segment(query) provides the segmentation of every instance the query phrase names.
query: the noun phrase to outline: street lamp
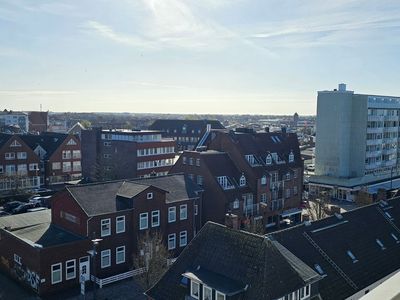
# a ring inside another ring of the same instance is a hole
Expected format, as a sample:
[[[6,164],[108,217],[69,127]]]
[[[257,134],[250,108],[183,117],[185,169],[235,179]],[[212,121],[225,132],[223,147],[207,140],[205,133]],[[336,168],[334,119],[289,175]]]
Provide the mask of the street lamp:
[[[93,244],[93,249],[86,252],[91,256],[92,266],[93,280],[94,284],[93,291],[93,299],[96,299],[96,282],[95,263],[95,259],[97,252],[97,247],[102,240],[103,239],[94,239],[92,240],[91,240]]]

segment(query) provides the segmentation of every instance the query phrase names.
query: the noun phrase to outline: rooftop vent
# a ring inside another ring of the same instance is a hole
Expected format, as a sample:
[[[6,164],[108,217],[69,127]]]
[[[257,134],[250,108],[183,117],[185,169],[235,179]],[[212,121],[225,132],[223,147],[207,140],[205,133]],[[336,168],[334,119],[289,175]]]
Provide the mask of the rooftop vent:
[[[343,217],[340,213],[336,213],[334,214],[335,216],[338,220],[342,220],[343,218]]]
[[[376,243],[381,247],[381,250],[385,250],[386,249],[383,244],[379,239],[376,239]]]
[[[352,259],[353,263],[359,262],[358,261],[354,255],[349,249],[347,252],[346,252],[348,256]]]
[[[399,239],[398,238],[394,233],[391,233],[392,238],[397,242],[395,243],[400,243]]]

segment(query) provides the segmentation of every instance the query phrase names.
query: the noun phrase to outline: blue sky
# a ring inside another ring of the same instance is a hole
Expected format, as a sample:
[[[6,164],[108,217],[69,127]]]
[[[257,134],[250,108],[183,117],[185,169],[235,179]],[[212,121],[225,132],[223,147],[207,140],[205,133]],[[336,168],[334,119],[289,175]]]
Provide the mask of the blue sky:
[[[185,0],[82,0],[78,1],[2,0],[0,6],[0,107],[17,110],[38,110],[41,104],[46,111],[106,111],[125,112],[275,114],[316,114],[316,91],[335,88],[339,82],[346,82],[349,88],[357,92],[400,96],[400,1],[324,0]]]

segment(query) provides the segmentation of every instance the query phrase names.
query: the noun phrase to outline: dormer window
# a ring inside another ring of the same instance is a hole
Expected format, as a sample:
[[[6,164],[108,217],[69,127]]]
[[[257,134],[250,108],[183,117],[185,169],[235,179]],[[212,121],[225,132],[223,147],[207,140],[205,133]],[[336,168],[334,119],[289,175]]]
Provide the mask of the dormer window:
[[[197,282],[192,280],[191,283],[191,294],[190,294],[192,298],[197,299],[199,299],[200,291],[200,284]]]
[[[239,183],[241,187],[245,186],[246,184],[246,179],[244,175],[243,174],[240,178],[240,182]]]
[[[267,177],[264,175],[261,179],[261,183],[262,185],[266,185],[267,183]]]
[[[289,163],[295,162],[294,161],[294,155],[292,151],[291,151],[289,155]]]
[[[186,156],[185,158],[184,156],[182,159],[182,164],[186,164],[187,160]]]
[[[245,155],[246,160],[247,160],[250,165],[254,165],[255,164],[255,160],[254,155],[250,154],[251,155]]]
[[[267,165],[271,165],[272,163],[272,157],[269,153],[266,158],[266,163]]]
[[[205,285],[203,285],[203,295],[202,300],[212,300],[212,289],[209,287]]]
[[[10,145],[10,147],[21,147],[21,144],[16,140],[14,140]]]

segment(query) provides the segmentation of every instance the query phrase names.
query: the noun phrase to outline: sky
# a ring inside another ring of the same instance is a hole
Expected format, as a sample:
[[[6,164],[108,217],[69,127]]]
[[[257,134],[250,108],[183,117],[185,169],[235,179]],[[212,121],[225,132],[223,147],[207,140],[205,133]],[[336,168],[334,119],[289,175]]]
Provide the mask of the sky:
[[[341,81],[357,93],[365,93],[400,96],[400,1],[376,0],[181,0],[34,0],[0,0],[0,109],[27,110],[42,110],[80,112],[103,112],[219,114],[292,114],[297,111],[301,115],[315,114],[317,91],[334,89]]]

